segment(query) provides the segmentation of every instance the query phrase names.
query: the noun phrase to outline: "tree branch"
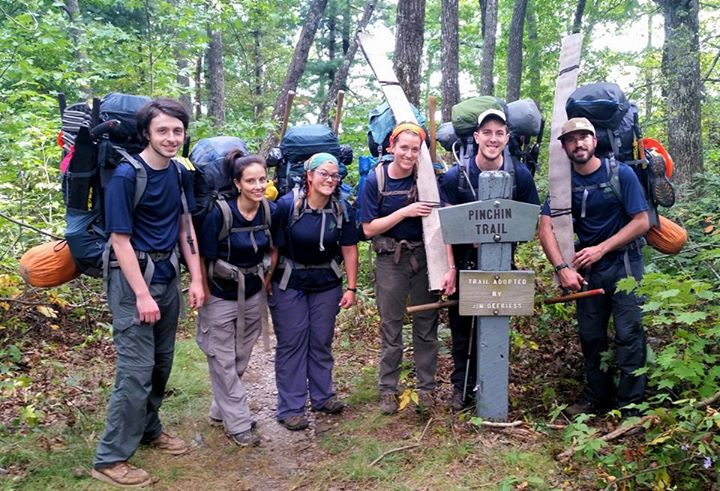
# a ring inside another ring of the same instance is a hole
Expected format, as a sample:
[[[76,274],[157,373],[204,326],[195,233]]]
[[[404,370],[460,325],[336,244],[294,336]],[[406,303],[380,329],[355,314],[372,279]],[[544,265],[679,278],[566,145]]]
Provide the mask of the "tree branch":
[[[411,444],[396,448],[391,449],[384,452],[369,464],[369,468],[373,466],[379,462],[384,458],[390,454],[414,448],[419,447],[421,442],[427,431],[430,425],[434,418],[430,418],[427,423],[422,433],[418,439],[416,443]]]
[[[64,240],[64,238],[42,230],[33,226],[17,220],[9,216],[2,212],[0,212],[0,217],[4,218],[8,221],[17,225],[21,227],[30,229],[43,235],[47,236],[56,240]]]

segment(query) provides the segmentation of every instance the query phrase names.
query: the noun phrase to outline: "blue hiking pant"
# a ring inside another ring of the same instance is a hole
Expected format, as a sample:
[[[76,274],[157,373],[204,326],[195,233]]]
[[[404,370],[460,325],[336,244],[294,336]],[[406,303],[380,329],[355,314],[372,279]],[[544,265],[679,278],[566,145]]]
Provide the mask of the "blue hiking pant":
[[[292,416],[304,414],[308,392],[313,407],[318,408],[335,395],[332,383],[332,372],[333,366],[332,345],[336,317],[339,311],[339,303],[342,297],[342,287],[338,286],[322,292],[307,292],[290,288],[281,291],[277,283],[272,283],[273,293],[268,299],[277,341],[275,362],[276,382],[278,393],[277,419],[283,420]]]
[[[582,397],[595,405],[603,407],[613,407],[616,401],[619,407],[632,403],[641,402],[644,398],[646,383],[646,375],[637,376],[632,373],[646,364],[646,340],[641,321],[641,299],[634,293],[626,293],[615,290],[617,282],[627,276],[626,268],[621,260],[606,268],[598,271],[592,270],[587,280],[589,289],[603,288],[606,294],[577,300],[577,309],[580,341],[584,357],[587,383]],[[616,361],[620,373],[617,389],[615,388],[613,370],[601,370],[601,356],[609,347],[607,329],[611,314],[613,319],[615,331]],[[644,273],[642,260],[630,261],[631,274],[639,281]]]
[[[160,320],[152,325],[138,322],[136,297],[120,269],[112,269],[109,276],[107,297],[113,320],[113,338],[117,354],[115,384],[108,406],[108,411],[104,431],[97,446],[94,461],[94,468],[107,467],[117,462],[126,461],[134,454],[140,444],[152,441],[162,433],[162,427],[158,412],[161,405],[173,361],[176,330],[179,316],[180,302],[177,285],[177,278],[168,284],[150,284],[150,292],[157,303],[161,314]]]

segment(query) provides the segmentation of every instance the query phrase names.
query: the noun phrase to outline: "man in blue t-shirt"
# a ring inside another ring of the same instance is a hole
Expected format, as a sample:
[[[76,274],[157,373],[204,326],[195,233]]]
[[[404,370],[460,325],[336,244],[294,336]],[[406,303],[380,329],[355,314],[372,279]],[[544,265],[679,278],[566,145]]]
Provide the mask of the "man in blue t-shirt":
[[[649,230],[647,204],[639,181],[633,170],[624,164],[615,162],[613,158],[602,160],[594,155],[597,140],[593,125],[585,118],[572,118],[563,125],[559,138],[572,165],[572,201],[573,229],[577,235],[579,246],[571,264],[564,262],[552,227],[550,198],[543,207],[539,230],[540,241],[547,256],[554,267],[561,285],[565,289],[577,291],[587,287],[591,289],[603,288],[606,294],[577,300],[577,310],[580,342],[585,360],[586,386],[581,397],[564,411],[570,416],[603,411],[618,406],[626,416],[636,414],[636,410],[623,407],[629,404],[641,402],[644,398],[646,376],[633,374],[646,363],[646,342],[641,320],[640,300],[636,294],[616,290],[617,281],[631,275],[638,281],[642,278],[643,266],[640,248],[642,236]],[[611,313],[614,319],[616,358],[620,374],[618,386],[614,386],[612,371],[601,369],[601,356],[608,349],[607,328]],[[612,172],[618,172],[620,192],[611,183]]]
[[[440,186],[441,199],[444,205],[456,205],[477,201],[477,191],[480,173],[487,171],[498,171],[503,170],[510,173],[513,178],[512,200],[539,205],[539,199],[535,183],[530,172],[524,164],[513,160],[507,148],[510,135],[504,112],[496,109],[489,109],[478,116],[478,129],[473,133],[475,153],[466,155],[464,160],[444,174]],[[453,387],[452,408],[456,411],[462,410],[473,401],[472,390],[475,386],[476,372],[476,351],[473,345],[475,337],[472,326],[473,318],[469,316],[460,316],[458,306],[449,307],[449,325],[452,337],[452,354],[454,367],[451,377]],[[460,269],[476,269],[477,249],[471,245],[453,245],[454,260]],[[452,298],[458,298],[456,293]]]
[[[148,103],[137,113],[137,131],[147,144],[144,150],[131,158],[137,161],[134,167],[128,162],[121,163],[113,173],[105,189],[105,229],[110,233],[112,248],[107,286],[108,303],[113,317],[113,338],[117,353],[115,386],[109,402],[106,424],[95,453],[92,476],[103,481],[122,486],[142,486],[152,482],[148,473],[129,464],[128,460],[142,443],[169,454],[178,455],[187,452],[188,448],[184,441],[164,431],[158,414],[172,366],[176,331],[180,309],[178,245],[190,273],[189,301],[192,308],[199,308],[205,302],[199,254],[195,249],[195,232],[188,214],[183,215],[192,205],[192,186],[189,173],[172,159],[184,143],[189,116],[183,105],[172,99],[159,98]],[[147,175],[147,186],[138,203],[134,203],[136,172],[144,170]],[[183,194],[190,203],[183,211]]]

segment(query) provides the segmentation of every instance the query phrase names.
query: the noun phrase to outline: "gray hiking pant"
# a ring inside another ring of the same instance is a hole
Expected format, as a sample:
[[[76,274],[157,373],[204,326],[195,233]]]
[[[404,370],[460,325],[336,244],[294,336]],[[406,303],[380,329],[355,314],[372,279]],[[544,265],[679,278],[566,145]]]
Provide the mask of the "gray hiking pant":
[[[177,285],[177,278],[168,284],[150,284],[150,293],[157,303],[161,314],[160,320],[152,325],[140,323],[137,317],[136,296],[119,268],[110,270],[107,295],[109,307],[113,317],[113,338],[117,354],[115,386],[109,401],[105,429],[97,446],[94,461],[94,468],[107,467],[117,462],[126,461],[132,456],[140,444],[150,442],[159,436],[162,431],[162,425],[158,414],[172,366],[180,303]]]
[[[425,251],[423,247],[418,247],[413,250],[403,249],[396,264],[393,253],[381,254],[376,255],[375,284],[376,299],[381,318],[381,351],[379,369],[379,390],[381,394],[398,392],[398,383],[403,351],[402,330],[408,296],[412,305],[436,302],[439,296],[428,291],[429,286]],[[413,347],[418,390],[429,391],[434,390],[438,349],[439,345],[437,337],[437,309],[413,314],[412,331]]]
[[[239,332],[236,326],[237,302],[211,296],[200,310],[197,325],[197,343],[207,358],[213,396],[209,412],[210,417],[224,422],[225,431],[231,435],[251,429],[251,420],[246,389],[241,378],[249,362],[253,348],[261,332],[261,292],[245,300],[245,321],[244,332]],[[238,337],[242,339],[242,350],[236,348]]]

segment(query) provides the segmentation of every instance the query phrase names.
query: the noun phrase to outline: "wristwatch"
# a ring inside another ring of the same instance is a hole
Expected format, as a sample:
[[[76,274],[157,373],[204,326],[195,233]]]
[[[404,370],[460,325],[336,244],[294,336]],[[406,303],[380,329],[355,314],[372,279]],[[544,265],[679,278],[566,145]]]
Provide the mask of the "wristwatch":
[[[555,265],[554,271],[557,273],[561,271],[562,269],[569,268],[569,265],[566,263],[564,262],[560,264],[556,266]]]

